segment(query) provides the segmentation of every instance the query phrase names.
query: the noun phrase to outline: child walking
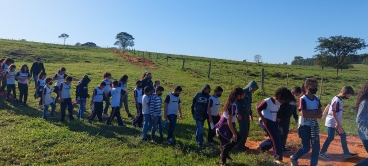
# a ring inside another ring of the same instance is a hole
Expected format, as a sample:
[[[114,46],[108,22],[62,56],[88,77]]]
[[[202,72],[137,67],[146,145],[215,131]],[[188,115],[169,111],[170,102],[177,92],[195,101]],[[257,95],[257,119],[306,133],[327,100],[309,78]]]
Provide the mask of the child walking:
[[[216,134],[212,129],[213,129],[215,124],[217,124],[220,119],[219,113],[220,109],[220,98],[222,94],[223,90],[220,86],[216,86],[218,87],[215,87],[214,93],[209,99],[207,111],[209,119],[208,120],[208,126],[209,130],[208,131],[208,135],[207,140],[209,144],[214,145],[214,141],[213,139]]]
[[[92,114],[89,118],[89,123],[92,124],[93,120],[96,116],[97,115],[99,122],[101,122],[103,121],[102,117],[103,107],[103,96],[105,95],[104,90],[106,84],[103,80],[98,87],[94,88],[94,89],[91,101],[91,105],[93,105],[93,110]]]
[[[7,101],[11,98],[10,94],[12,90],[13,93],[13,97],[15,101],[18,101],[16,97],[15,80],[15,72],[16,66],[13,64],[11,64],[8,68],[8,70],[6,72],[6,77],[7,93],[6,99]]]
[[[261,126],[266,132],[269,137],[269,139],[261,143],[257,148],[257,149],[262,151],[266,151],[272,148],[273,148],[274,158],[276,163],[281,164],[283,159],[282,153],[282,149],[280,137],[279,128],[277,120],[277,114],[282,103],[291,101],[291,100],[295,99],[293,95],[291,93],[287,88],[279,88],[275,93],[274,97],[267,98],[262,101],[262,102],[258,104],[257,109],[258,113],[260,117],[260,124]]]
[[[89,99],[88,88],[88,83],[91,81],[87,75],[85,75],[78,85],[76,87],[76,102],[77,100],[80,104],[78,112],[78,119],[82,120],[84,117],[84,113],[86,110],[86,101],[88,97]]]
[[[162,99],[161,97],[164,90],[164,88],[160,86],[158,88],[157,86],[155,93],[153,94],[152,95],[150,99],[150,111],[152,123],[151,138],[151,142],[155,143],[155,135],[156,127],[158,124],[159,129],[158,130],[160,137],[161,141],[163,139],[162,126]]]
[[[151,90],[148,86],[144,88],[144,94],[142,98],[142,105],[143,121],[142,138],[143,141],[147,141],[147,132],[152,128],[151,119],[150,108],[150,104]]]
[[[302,93],[304,90],[305,94],[299,99],[299,108],[300,114],[299,125],[298,134],[302,141],[302,146],[294,155],[290,156],[290,161],[292,166],[297,166],[298,162],[297,160],[305,154],[309,152],[312,144],[312,151],[310,163],[311,166],[316,166],[318,163],[318,157],[320,149],[320,145],[319,134],[320,131],[317,119],[322,117],[322,115],[320,99],[315,95],[317,91],[318,83],[316,79],[312,78],[307,78],[305,82],[302,87]]]
[[[73,113],[73,109],[70,92],[71,87],[72,77],[68,76],[68,78],[67,76],[64,83],[63,81],[60,85],[59,89],[59,93],[61,105],[61,114],[60,121],[63,122],[64,122],[65,118],[65,112],[67,108],[68,110],[68,114],[69,120],[74,120]]]
[[[354,95],[354,91],[352,87],[348,86],[344,86],[341,90],[339,94],[332,99],[326,119],[325,124],[326,127],[328,127],[328,136],[325,141],[320,152],[319,157],[328,160],[330,159],[329,155],[326,154],[328,148],[330,144],[334,139],[335,133],[336,132],[340,135],[342,148],[344,153],[344,158],[350,158],[355,157],[358,155],[354,153],[350,153],[347,146],[346,138],[346,134],[343,129],[342,126],[343,105],[342,100],[344,99],[348,99],[352,96]]]
[[[180,105],[181,101],[179,97],[180,93],[182,92],[182,88],[180,86],[176,86],[178,87],[175,87],[174,91],[168,94],[165,99],[164,110],[164,118],[169,121],[169,125],[167,143],[170,145],[174,143],[173,139],[173,135],[176,127],[178,115],[179,112],[179,117],[180,121],[182,118],[182,114]]]
[[[56,106],[52,98],[51,97],[51,85],[53,84],[52,79],[53,78],[47,78],[45,81],[45,86],[43,87],[41,101],[42,99],[42,104],[44,107],[44,113],[43,118],[45,119],[49,118],[47,117],[53,118],[55,117],[54,114],[56,107]],[[49,105],[52,108],[50,113],[47,112],[49,112],[48,109]],[[40,86],[40,84],[37,85]]]
[[[56,104],[60,96],[59,92],[59,88],[61,84],[68,75],[66,73],[65,75],[66,69],[67,68],[61,67],[58,71],[54,76],[53,79],[57,81],[56,82],[54,87],[53,92],[57,94],[56,95],[54,102]]]
[[[142,127],[143,116],[142,113],[142,95],[143,97],[142,88],[142,81],[138,80],[136,83],[136,88],[134,90],[135,103],[136,103],[137,114],[135,118],[135,119],[132,120],[132,125],[136,127]]]
[[[45,87],[46,83],[47,84],[46,80],[46,76],[47,76],[45,72],[41,71],[38,75],[38,77],[36,78],[38,78],[36,82],[37,82],[36,84],[37,96],[35,96],[40,98],[39,103],[39,104],[38,108],[42,109],[43,103],[43,91]]]
[[[31,73],[30,75],[28,67],[26,64],[22,65],[21,70],[16,73],[15,77],[18,81],[18,87],[20,94],[19,103],[21,104],[18,106],[29,106],[27,105],[28,93],[28,81],[31,77]]]
[[[230,156],[230,152],[237,143],[237,142],[241,137],[236,129],[235,122],[236,119],[241,119],[242,117],[238,113],[237,105],[236,102],[243,99],[245,95],[243,89],[241,88],[233,88],[229,95],[221,112],[222,116],[218,123],[217,123],[213,129],[216,133],[216,134],[220,141],[220,149],[221,153],[220,155],[222,163],[223,166],[228,166],[226,159],[233,160]]]
[[[128,103],[128,92],[127,87],[128,77],[127,75],[123,75],[119,80],[119,84],[118,86],[122,88],[125,92],[122,94],[120,102],[120,107],[121,109],[124,103],[125,110],[128,116],[128,118],[133,118],[133,117],[129,110]]]
[[[281,134],[280,135],[282,151],[285,152],[290,152],[292,151],[286,148],[286,143],[289,131],[290,123],[290,119],[292,115],[297,125],[298,119],[298,115],[296,111],[297,109],[296,100],[301,94],[301,88],[299,87],[294,87],[292,91],[290,92],[293,94],[294,98],[292,101],[282,103],[278,112],[277,113],[277,120],[281,129],[282,129],[283,133]]]
[[[116,117],[117,118],[118,126],[119,127],[123,127],[124,125],[121,117],[120,110],[120,98],[123,92],[124,93],[126,92],[118,86],[118,81],[113,81],[112,86],[112,88],[108,94],[109,97],[112,97],[112,101],[111,104],[112,110],[111,114],[106,123],[107,125],[111,125],[112,120]]]
[[[111,81],[110,81],[112,76],[111,73],[107,72],[105,72],[104,74],[103,72],[103,76],[104,80],[102,81],[104,81],[106,85],[104,89],[104,93],[107,94],[109,93],[112,85],[111,86]],[[105,94],[103,99],[105,102],[105,106],[103,112],[103,118],[109,118],[109,117],[107,113],[108,113],[108,109],[110,105],[110,97],[106,95]]]

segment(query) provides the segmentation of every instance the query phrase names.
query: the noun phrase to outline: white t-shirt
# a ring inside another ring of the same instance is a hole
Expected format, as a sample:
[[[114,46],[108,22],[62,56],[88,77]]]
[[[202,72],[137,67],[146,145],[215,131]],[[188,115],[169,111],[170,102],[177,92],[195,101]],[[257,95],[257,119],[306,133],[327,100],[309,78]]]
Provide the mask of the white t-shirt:
[[[341,125],[342,123],[342,116],[343,112],[342,107],[343,109],[342,101],[339,97],[335,96],[332,100],[330,105],[328,113],[326,117],[325,126],[333,128],[335,128],[336,123],[335,118],[334,120],[332,113],[333,115],[333,110],[335,110],[338,122],[339,121]]]
[[[236,118],[237,120],[236,116],[238,113],[238,111],[236,103],[235,102],[227,109],[228,110],[223,113],[223,118],[224,116],[227,120],[228,119],[230,114],[233,115],[232,120],[232,122],[235,122]]]
[[[220,105],[220,98],[218,97],[216,97],[212,95],[213,96],[210,96],[208,104],[209,108],[210,107],[212,117],[213,116],[217,116],[219,115]]]
[[[143,114],[150,114],[150,110],[149,101],[150,101],[149,96],[145,95],[143,95],[142,100],[142,110]]]

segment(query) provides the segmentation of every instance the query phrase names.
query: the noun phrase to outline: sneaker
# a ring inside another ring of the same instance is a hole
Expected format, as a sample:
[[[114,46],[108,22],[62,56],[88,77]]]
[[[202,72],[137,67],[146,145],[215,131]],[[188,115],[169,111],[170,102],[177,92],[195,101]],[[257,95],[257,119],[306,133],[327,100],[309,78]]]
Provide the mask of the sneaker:
[[[157,142],[153,139],[152,138],[151,143],[155,143]]]
[[[358,156],[358,154],[354,153],[350,153],[346,155],[344,155],[345,160],[346,159],[351,158]]]
[[[330,158],[326,153],[320,153],[319,156],[321,158],[327,160],[331,159]]]
[[[213,141],[209,141],[208,144],[212,146],[214,146],[215,145]]]
[[[283,152],[291,152],[291,150],[286,148],[282,149]]]
[[[282,160],[274,160],[274,163],[279,164],[283,164]]]
[[[290,160],[291,166],[298,166],[298,161],[294,159],[293,160],[293,156],[290,156]]]

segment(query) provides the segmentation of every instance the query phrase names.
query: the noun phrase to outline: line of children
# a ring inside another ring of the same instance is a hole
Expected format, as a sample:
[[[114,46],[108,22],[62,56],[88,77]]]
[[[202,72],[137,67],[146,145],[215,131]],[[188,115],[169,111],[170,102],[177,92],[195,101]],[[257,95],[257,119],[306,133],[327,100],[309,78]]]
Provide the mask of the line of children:
[[[180,105],[181,101],[179,97],[180,93],[182,92],[182,88],[180,86],[176,86],[178,87],[175,87],[174,91],[168,94],[165,99],[164,110],[164,119],[169,121],[169,125],[167,143],[170,145],[174,143],[174,133],[177,123],[178,115],[179,113],[179,120],[183,119],[182,118],[182,114]],[[160,87],[162,86],[157,86]]]
[[[344,86],[341,90],[339,94],[332,99],[329,108],[325,123],[325,126],[328,127],[328,136],[325,141],[320,152],[319,157],[324,159],[329,160],[330,158],[326,153],[329,146],[332,141],[334,140],[335,132],[338,133],[341,139],[341,143],[344,154],[344,158],[350,158],[355,157],[358,155],[354,153],[350,153],[348,147],[347,148],[346,134],[342,128],[343,103],[342,100],[347,99],[354,95],[354,91],[352,87],[348,86]]]
[[[274,157],[276,163],[281,164],[283,159],[282,153],[282,149],[280,135],[277,119],[277,114],[279,110],[282,103],[291,101],[295,99],[293,95],[291,93],[287,88],[279,88],[275,93],[274,97],[270,97],[265,99],[260,103],[257,106],[257,110],[260,117],[260,124],[261,126],[266,132],[269,137],[269,139],[261,143],[257,148],[258,150],[262,151],[266,151],[272,148],[273,148]]]
[[[235,119],[242,119],[241,115],[237,113],[239,112],[238,111],[236,102],[243,99],[245,95],[243,89],[241,88],[233,88],[229,95],[229,96],[226,101],[222,111],[222,116],[218,123],[214,126],[213,131],[217,133],[216,134],[220,141],[220,149],[221,153],[220,155],[222,162],[222,166],[227,166],[226,159],[233,160],[230,156],[230,152],[237,143],[238,139],[239,141],[241,137],[236,129],[235,124]]]

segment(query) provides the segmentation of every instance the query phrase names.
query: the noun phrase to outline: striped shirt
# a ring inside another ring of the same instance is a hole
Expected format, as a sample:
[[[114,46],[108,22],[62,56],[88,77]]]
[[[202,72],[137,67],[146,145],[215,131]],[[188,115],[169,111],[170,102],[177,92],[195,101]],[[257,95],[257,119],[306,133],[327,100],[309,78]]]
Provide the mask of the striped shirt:
[[[155,94],[153,94],[150,99],[150,112],[151,116],[162,116],[162,100],[161,96],[159,96]]]

